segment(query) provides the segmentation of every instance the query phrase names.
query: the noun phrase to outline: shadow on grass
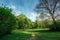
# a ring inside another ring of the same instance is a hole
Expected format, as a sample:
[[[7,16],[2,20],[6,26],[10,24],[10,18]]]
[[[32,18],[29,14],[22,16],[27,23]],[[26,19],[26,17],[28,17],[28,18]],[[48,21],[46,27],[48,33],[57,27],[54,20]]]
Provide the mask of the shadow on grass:
[[[29,40],[31,38],[31,35],[30,32],[32,33],[32,32],[35,34],[36,31],[36,37],[35,38],[37,38],[37,40],[60,40],[60,32],[54,32],[49,30],[32,30],[32,31],[28,31],[28,30],[27,31],[22,31],[22,30],[16,30],[12,32],[12,34],[7,35],[2,38],[0,40]],[[28,32],[27,31],[28,31]],[[26,33],[25,32],[26,32]]]
[[[56,31],[48,30],[36,30],[34,31],[28,31],[31,32],[40,32],[44,33],[45,32],[50,32],[48,33],[53,32],[60,32],[60,31]]]
[[[19,33],[13,33],[8,35],[7,35],[0,39],[1,40],[26,40],[30,38],[30,35],[29,34]]]

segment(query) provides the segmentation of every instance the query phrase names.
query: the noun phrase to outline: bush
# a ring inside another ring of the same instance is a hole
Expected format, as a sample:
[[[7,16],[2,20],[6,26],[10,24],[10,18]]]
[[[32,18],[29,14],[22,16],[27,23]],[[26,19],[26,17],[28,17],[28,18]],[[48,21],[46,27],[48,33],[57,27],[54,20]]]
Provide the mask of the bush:
[[[11,33],[11,31],[17,27],[16,17],[12,14],[12,10],[8,8],[4,7],[0,7],[0,36],[3,35],[8,34],[6,33]]]
[[[50,30],[53,31],[60,31],[60,20],[56,20],[56,30],[53,28],[55,27],[54,24],[48,25],[50,26]]]

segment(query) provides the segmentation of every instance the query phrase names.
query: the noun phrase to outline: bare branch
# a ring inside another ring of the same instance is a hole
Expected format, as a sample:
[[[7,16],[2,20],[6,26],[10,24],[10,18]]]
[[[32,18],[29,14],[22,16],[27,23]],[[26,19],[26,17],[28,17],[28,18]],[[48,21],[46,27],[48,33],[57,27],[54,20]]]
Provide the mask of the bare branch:
[[[55,9],[57,5],[58,1],[59,0],[54,0],[53,3],[53,14],[55,11]]]

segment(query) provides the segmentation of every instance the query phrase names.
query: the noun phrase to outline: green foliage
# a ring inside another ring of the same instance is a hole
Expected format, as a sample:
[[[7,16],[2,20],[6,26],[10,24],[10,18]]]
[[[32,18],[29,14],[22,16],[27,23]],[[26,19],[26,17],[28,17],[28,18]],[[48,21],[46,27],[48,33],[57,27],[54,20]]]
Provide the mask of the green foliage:
[[[24,14],[19,14],[21,15],[17,16],[19,29],[23,29],[32,28],[33,25],[31,20],[27,18]]]
[[[60,31],[60,20],[56,20],[57,26],[57,31]]]
[[[53,30],[57,31],[58,30],[57,26],[55,18],[56,19],[57,18],[59,14],[57,12],[60,11],[59,8],[60,10],[60,5],[59,7],[60,3],[59,5],[60,1],[60,0],[47,0],[49,1],[45,0],[39,0],[39,2],[37,6],[36,4],[36,9],[34,9],[38,12],[39,12],[44,11],[48,16],[48,13],[53,21],[53,27],[52,25]],[[58,6],[56,5],[59,4]],[[41,4],[42,4],[42,5],[41,6]],[[51,7],[51,5],[52,5],[52,6]],[[42,9],[43,9],[44,10],[42,10]],[[57,10],[58,10],[59,11],[57,11]],[[42,16],[42,18],[43,18],[43,17]],[[41,11],[40,11],[40,10],[41,10]]]
[[[46,25],[48,24],[45,24],[45,21],[36,20],[34,25],[36,26],[33,28],[47,28]]]
[[[55,31],[53,23],[53,21],[49,21],[47,24],[47,27],[51,29],[49,30]],[[58,31],[60,31],[60,20],[56,20],[57,30],[56,31]]]
[[[12,14],[12,10],[6,7],[0,7],[0,36],[3,35],[5,35],[7,33],[11,33],[11,31],[17,27],[17,24],[15,16]]]

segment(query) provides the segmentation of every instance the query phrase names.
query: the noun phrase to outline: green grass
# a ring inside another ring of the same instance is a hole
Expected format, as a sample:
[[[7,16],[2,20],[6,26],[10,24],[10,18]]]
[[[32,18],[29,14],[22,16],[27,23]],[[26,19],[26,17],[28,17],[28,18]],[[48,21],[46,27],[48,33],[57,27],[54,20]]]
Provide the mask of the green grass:
[[[35,35],[36,40],[60,40],[60,32],[53,32],[45,30],[40,30],[42,29],[38,30],[40,29],[26,29],[24,30],[16,30],[12,31],[12,34],[7,35],[2,38],[0,38],[0,40],[31,40],[29,39],[33,37],[31,36],[33,32]]]

